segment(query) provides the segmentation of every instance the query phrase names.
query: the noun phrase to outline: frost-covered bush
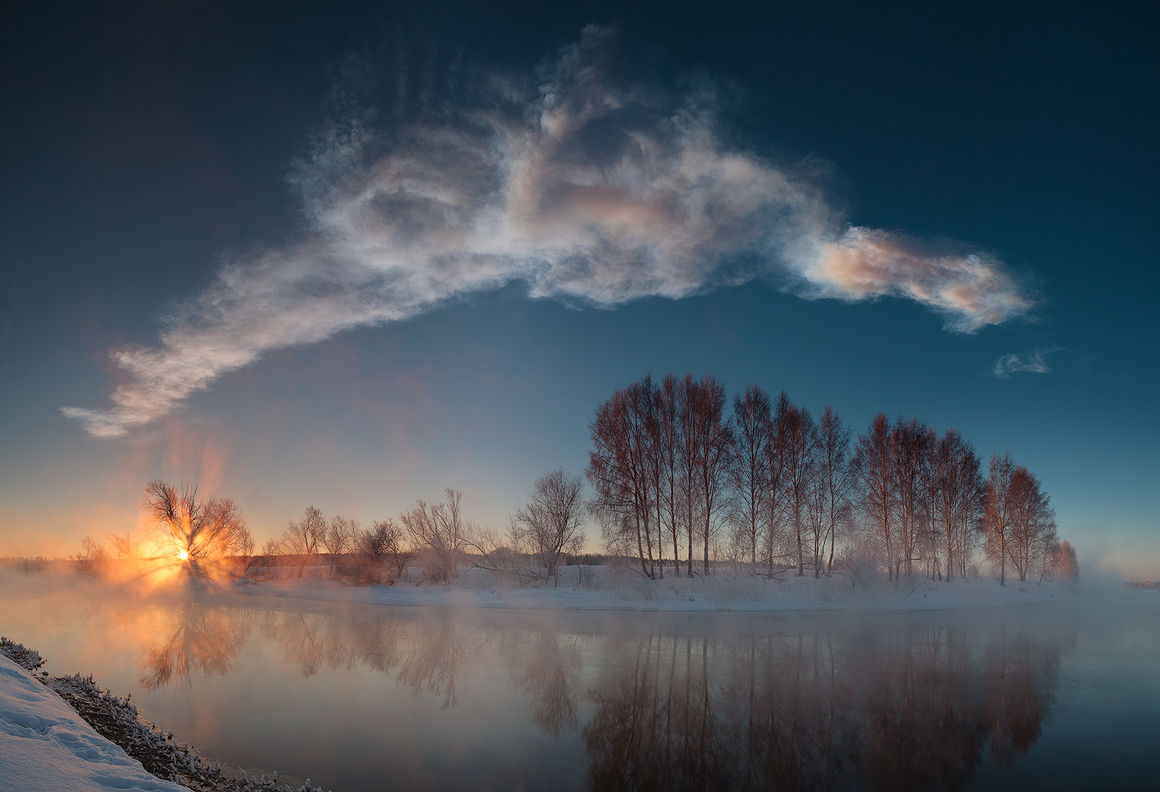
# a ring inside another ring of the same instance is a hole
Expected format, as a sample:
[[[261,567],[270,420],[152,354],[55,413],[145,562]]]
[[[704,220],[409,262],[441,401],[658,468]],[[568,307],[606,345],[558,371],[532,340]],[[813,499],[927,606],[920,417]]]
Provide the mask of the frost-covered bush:
[[[842,563],[846,569],[849,584],[852,590],[864,589],[871,585],[879,579],[882,562],[881,554],[876,544],[872,541],[864,539],[851,544],[846,553]]]
[[[105,573],[109,560],[109,555],[105,548],[90,537],[85,537],[82,543],[82,549],[80,553],[73,557],[77,572],[83,575],[100,576]]]
[[[29,671],[34,671],[43,665],[45,661],[39,653],[20,644],[12,641],[6,637],[0,635],[0,653],[7,657],[23,668]]]

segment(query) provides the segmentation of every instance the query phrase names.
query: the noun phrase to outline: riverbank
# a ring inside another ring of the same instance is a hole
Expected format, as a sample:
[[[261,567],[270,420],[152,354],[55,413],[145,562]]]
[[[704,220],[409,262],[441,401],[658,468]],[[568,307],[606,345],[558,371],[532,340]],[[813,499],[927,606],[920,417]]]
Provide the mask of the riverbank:
[[[44,662],[36,651],[0,638],[0,760],[6,788],[26,790],[168,792],[323,792],[309,782],[235,771],[203,757],[188,745],[176,741],[172,733],[142,719],[129,698],[119,698],[98,686],[91,676],[50,676],[37,670]]]

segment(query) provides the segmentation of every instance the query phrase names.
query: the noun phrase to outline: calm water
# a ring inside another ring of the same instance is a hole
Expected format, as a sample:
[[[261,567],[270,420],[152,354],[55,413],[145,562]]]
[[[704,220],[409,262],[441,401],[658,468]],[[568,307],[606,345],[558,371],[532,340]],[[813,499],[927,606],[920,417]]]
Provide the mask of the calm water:
[[[84,671],[118,694],[131,693],[144,715],[211,756],[244,767],[272,767],[339,790],[377,789],[744,788],[1111,788],[1153,782],[1160,774],[1160,597],[1140,593],[1103,606],[1046,606],[959,613],[760,615],[567,614],[358,606],[207,596],[141,600],[68,592],[50,597],[19,594],[11,585],[0,587],[0,631],[43,652],[53,673]]]

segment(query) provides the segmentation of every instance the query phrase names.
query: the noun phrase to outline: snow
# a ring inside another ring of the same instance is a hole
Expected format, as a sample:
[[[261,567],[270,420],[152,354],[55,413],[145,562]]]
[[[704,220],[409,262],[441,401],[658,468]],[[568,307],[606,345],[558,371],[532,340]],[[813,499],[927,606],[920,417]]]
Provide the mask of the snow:
[[[989,577],[946,582],[918,579],[897,584],[875,579],[854,581],[839,574],[815,579],[810,573],[800,578],[791,570],[774,579],[725,571],[691,579],[667,574],[663,580],[648,580],[637,570],[621,567],[563,567],[557,585],[542,582],[524,586],[481,569],[466,569],[459,579],[445,585],[402,581],[394,585],[354,586],[315,576],[278,578],[236,587],[236,591],[245,595],[400,606],[430,606],[557,610],[671,612],[769,612],[823,610],[926,610],[988,608],[1050,602],[1072,594],[1066,585],[1009,582],[1005,587]]]
[[[186,787],[154,777],[119,747],[98,734],[62,699],[9,659],[0,654],[0,790],[52,790],[58,792],[116,790],[134,792],[189,792]]]

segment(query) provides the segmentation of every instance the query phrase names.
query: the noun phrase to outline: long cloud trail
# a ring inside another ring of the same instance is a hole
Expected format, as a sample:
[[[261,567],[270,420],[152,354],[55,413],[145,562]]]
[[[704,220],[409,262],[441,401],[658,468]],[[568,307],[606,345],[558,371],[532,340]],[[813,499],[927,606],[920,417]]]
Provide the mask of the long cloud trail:
[[[1000,261],[984,252],[918,240],[887,231],[848,226],[805,169],[782,168],[755,154],[728,147],[718,126],[713,89],[702,85],[678,94],[618,82],[609,61],[616,34],[592,26],[527,81],[493,78],[473,98],[388,122],[365,107],[340,115],[323,127],[306,158],[296,164],[289,179],[301,198],[311,229],[305,241],[254,252],[222,267],[209,287],[170,316],[155,346],[127,346],[112,351],[113,362],[127,375],[112,393],[110,409],[61,408],[95,437],[112,437],[163,416],[226,373],[249,365],[271,350],[316,343],[348,329],[406,320],[456,297],[523,282],[529,297],[611,307],[650,295],[675,299],[768,276],[780,277],[803,297],[855,301],[894,296],[918,302],[943,315],[947,330],[970,333],[1030,312],[1035,301]]]

